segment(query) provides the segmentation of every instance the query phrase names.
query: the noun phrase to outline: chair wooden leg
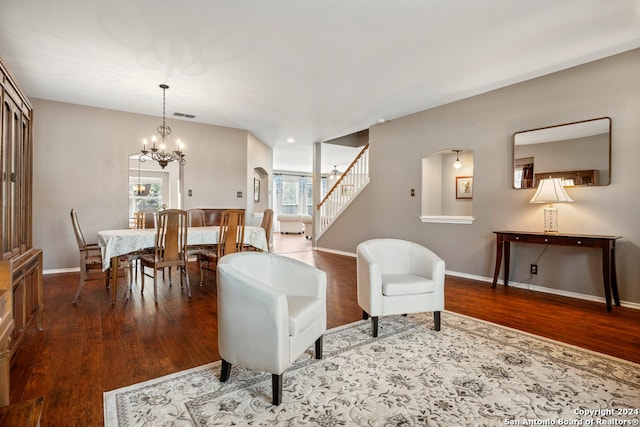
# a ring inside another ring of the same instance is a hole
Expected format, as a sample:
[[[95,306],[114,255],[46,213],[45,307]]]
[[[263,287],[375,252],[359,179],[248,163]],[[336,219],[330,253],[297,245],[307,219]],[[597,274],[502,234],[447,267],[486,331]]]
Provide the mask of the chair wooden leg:
[[[372,316],[372,334],[374,338],[378,337],[378,316]]]
[[[79,298],[81,292],[85,284],[86,280],[86,270],[81,267],[80,272],[80,277],[78,285],[72,301],[72,304],[76,304]]]
[[[225,382],[229,379],[231,370],[232,364],[223,359],[222,358],[222,363],[220,375],[220,380],[221,382]]]
[[[363,313],[362,311],[363,315],[362,316],[363,320],[367,320],[369,317],[368,313],[367,312],[363,310]]]
[[[318,359],[322,359],[323,355],[323,335],[321,335],[315,342],[315,358]]]
[[[439,311],[437,311],[433,313],[434,315],[434,322],[436,332],[441,330],[441,312]]]
[[[154,266],[154,275],[153,279],[154,285],[154,300],[157,304],[157,270]],[[164,272],[164,269],[163,270]]]
[[[200,281],[200,286],[203,286],[204,282],[204,270],[203,265],[204,261],[200,260],[197,262],[199,263]]]
[[[135,280],[137,284],[138,270],[138,266],[139,260],[134,258],[131,262],[132,262],[133,276],[135,279]]]
[[[126,293],[126,299],[128,300],[132,291],[133,278],[131,265],[127,266],[129,267],[125,267],[125,281],[128,281],[128,289]]]
[[[144,291],[145,281],[144,267],[141,263],[139,269],[140,269],[141,287],[141,293],[142,295]]]
[[[188,268],[186,265],[183,269],[182,267],[182,273],[184,274],[187,288],[188,297],[190,298],[191,296],[190,282],[188,272]]]
[[[272,374],[272,402],[274,406],[280,406],[282,399],[282,392],[283,374],[278,375],[276,374]]]

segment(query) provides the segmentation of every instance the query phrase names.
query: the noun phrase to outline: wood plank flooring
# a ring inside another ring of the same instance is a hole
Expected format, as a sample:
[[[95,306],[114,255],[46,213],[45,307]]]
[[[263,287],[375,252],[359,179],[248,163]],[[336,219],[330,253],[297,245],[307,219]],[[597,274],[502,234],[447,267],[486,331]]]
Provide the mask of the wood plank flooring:
[[[88,282],[77,305],[71,304],[79,273],[44,275],[44,295],[45,321],[42,333],[30,326],[22,344],[12,359],[11,374],[11,403],[45,395],[42,426],[103,426],[103,392],[218,360],[215,273],[207,272],[204,287],[197,286],[199,278],[195,266],[191,272],[193,297],[189,299],[175,277],[173,287],[160,283],[158,304],[154,304],[152,285],[147,285],[143,296],[138,285],[134,287],[130,300],[125,300],[126,290],[121,277],[116,306],[110,305],[110,293],[101,280]],[[602,304],[501,286],[492,291],[490,284],[447,276],[446,281],[446,309],[640,363],[640,310],[616,307],[609,314]],[[310,243],[301,236],[276,234],[273,251],[308,262],[328,273],[328,328],[360,320],[361,312],[356,299],[356,258],[310,250]]]

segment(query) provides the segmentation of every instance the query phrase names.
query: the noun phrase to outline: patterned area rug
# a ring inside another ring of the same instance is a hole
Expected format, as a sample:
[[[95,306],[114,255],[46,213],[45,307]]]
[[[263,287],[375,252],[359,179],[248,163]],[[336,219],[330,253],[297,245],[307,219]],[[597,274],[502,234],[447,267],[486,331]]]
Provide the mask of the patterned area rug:
[[[211,364],[104,393],[105,426],[286,426],[309,425],[332,426],[473,426],[524,425],[637,425],[640,420],[640,365],[613,358],[449,312],[442,315],[442,330],[435,333],[431,314],[385,317],[380,320],[380,336],[376,340],[370,337],[370,321],[362,321],[327,331],[324,340],[324,360],[314,360],[312,347],[284,374],[283,403],[277,407],[271,405],[271,375],[234,367],[227,383],[219,383],[220,361]]]

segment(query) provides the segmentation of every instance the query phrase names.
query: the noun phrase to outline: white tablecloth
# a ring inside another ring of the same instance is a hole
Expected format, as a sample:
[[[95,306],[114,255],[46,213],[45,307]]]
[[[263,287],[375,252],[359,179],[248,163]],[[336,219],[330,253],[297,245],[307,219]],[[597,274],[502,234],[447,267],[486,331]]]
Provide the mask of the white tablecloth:
[[[154,247],[155,243],[156,229],[123,229],[121,230],[107,230],[98,232],[98,243],[102,250],[103,264],[103,270],[110,268],[111,257],[124,255],[141,249]],[[187,239],[188,245],[216,244],[218,242],[219,230],[219,226],[210,226],[208,227],[189,227],[187,233]],[[244,243],[255,247],[264,251],[268,251],[265,232],[264,228],[253,226],[245,226]]]

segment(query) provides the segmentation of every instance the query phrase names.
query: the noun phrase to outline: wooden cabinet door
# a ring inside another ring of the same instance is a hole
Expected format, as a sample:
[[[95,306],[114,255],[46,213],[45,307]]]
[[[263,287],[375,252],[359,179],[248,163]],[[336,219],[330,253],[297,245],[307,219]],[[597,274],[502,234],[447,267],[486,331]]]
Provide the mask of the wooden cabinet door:
[[[0,98],[2,102],[1,118],[0,155],[0,166],[2,170],[0,190],[0,239],[2,259],[7,259],[22,253],[30,246],[31,231],[31,177],[32,173],[31,152],[31,137],[30,110],[22,101],[19,95],[9,84],[0,88]]]

